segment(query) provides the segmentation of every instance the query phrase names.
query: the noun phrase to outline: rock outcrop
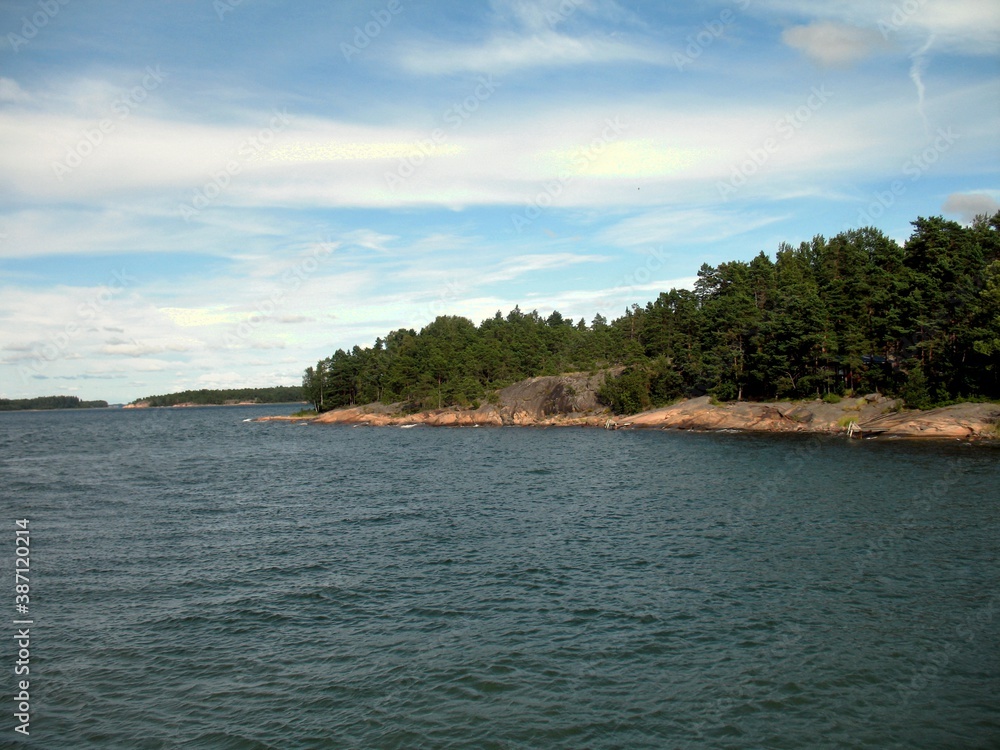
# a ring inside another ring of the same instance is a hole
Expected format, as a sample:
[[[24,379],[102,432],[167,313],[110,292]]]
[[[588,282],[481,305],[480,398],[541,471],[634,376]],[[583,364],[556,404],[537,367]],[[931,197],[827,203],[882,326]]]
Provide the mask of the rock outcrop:
[[[859,425],[886,414],[897,407],[898,402],[880,397],[845,400],[837,404],[829,404],[822,401],[765,403],[737,402],[713,405],[710,396],[681,401],[671,406],[642,413],[629,418],[620,418],[620,422],[639,427],[714,430],[733,429],[737,430],[779,432],[843,432],[852,421]]]
[[[475,409],[452,408],[406,413],[403,404],[374,404],[337,409],[313,418],[273,417],[264,420],[308,421],[319,424],[347,424],[381,426],[429,425],[434,426],[601,426],[618,429],[652,428],[709,431],[798,432],[836,434],[850,433],[859,437],[926,437],[969,440],[1000,439],[1000,404],[962,404],[925,411],[902,410],[900,402],[875,394],[831,404],[820,400],[771,403],[737,402],[718,404],[707,396],[681,401],[673,405],[630,416],[615,416],[598,401],[597,394],[606,373],[593,374],[581,373],[531,378],[498,391],[494,400]]]
[[[941,408],[919,411],[902,411],[874,418],[859,426],[863,433],[881,437],[925,437],[955,439],[1000,439],[1000,405],[987,403],[964,403]]]
[[[963,404],[923,411],[901,409],[901,402],[874,394],[861,398],[844,400],[834,405],[821,401],[777,403],[773,404],[741,402],[713,405],[708,397],[686,400],[672,406],[643,413],[627,418],[618,418],[623,426],[704,430],[731,430],[773,432],[850,433],[857,437],[909,438],[922,437],[975,440],[1000,438],[997,426],[1000,421],[1000,404]]]
[[[376,404],[338,409],[323,414],[311,420],[317,424],[342,423],[380,425],[426,424],[435,426],[604,424],[611,414],[598,402],[597,393],[605,377],[602,372],[597,374],[579,373],[531,378],[514,384],[497,392],[494,402],[485,404],[476,409],[449,408],[405,414],[403,404],[384,405]]]

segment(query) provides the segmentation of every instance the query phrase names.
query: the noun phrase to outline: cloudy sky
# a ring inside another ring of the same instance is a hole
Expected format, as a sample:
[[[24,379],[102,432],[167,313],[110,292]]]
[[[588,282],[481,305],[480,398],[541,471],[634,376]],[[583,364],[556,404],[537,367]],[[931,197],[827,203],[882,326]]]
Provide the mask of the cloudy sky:
[[[333,3],[262,0],[174,0],[158,3],[99,0],[38,0],[0,3],[0,398],[64,394],[118,402],[182,389],[297,384],[304,367],[342,347],[365,346],[395,327],[419,328],[440,314],[461,314],[475,321],[515,306],[590,320],[598,312],[611,318],[673,286],[689,286],[700,265],[773,253],[779,246],[870,224],[903,241],[917,216],[943,215],[961,222],[997,209],[1000,192],[1000,3],[984,0],[704,0],[343,0]]]

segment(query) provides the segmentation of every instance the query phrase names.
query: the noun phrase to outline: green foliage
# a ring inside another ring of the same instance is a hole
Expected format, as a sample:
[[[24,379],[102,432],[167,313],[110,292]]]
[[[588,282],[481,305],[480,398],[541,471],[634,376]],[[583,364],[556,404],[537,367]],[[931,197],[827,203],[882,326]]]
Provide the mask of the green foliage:
[[[106,408],[109,404],[105,401],[83,401],[75,396],[48,396],[26,399],[0,399],[0,411],[39,410],[90,408]]]
[[[916,364],[909,372],[899,394],[909,409],[924,409],[929,407],[933,404],[928,385],[928,381],[920,365]]]
[[[831,404],[837,404],[842,401],[842,397],[835,393],[829,392],[824,395],[822,399],[824,403]]]
[[[146,402],[153,407],[173,406],[178,404],[217,405],[244,403],[273,404],[278,403],[292,403],[302,401],[304,397],[303,389],[297,386],[278,386],[269,388],[253,388],[185,391],[163,395],[152,396],[137,400],[132,403]]]
[[[600,397],[618,413],[630,413],[695,394],[711,394],[721,401],[816,398],[822,394],[833,404],[841,393],[877,392],[925,406],[975,397],[1000,398],[1000,212],[966,227],[940,218],[917,219],[905,247],[871,227],[844,232],[830,239],[818,236],[795,247],[781,243],[773,260],[762,252],[751,260],[701,266],[694,291],[671,289],[642,307],[635,303],[614,321],[597,314],[589,327],[554,311],[546,317],[516,307],[505,316],[500,312],[479,324],[454,316],[441,316],[419,332],[402,328],[376,340],[374,347],[339,350],[304,373],[303,393],[320,410],[373,401],[404,402],[423,409],[493,400],[490,393],[519,380],[546,374],[625,367],[620,376],[607,378]]]
[[[649,373],[641,369],[627,369],[617,376],[607,375],[598,395],[601,402],[608,406],[617,414],[634,414],[650,408],[651,402],[649,394],[650,382]]]

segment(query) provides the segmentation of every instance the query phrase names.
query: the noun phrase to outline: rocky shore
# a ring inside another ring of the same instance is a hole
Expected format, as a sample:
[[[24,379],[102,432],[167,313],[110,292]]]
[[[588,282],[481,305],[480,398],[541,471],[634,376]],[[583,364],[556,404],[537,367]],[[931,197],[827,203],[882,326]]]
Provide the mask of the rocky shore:
[[[427,425],[432,426],[587,426],[614,429],[670,429],[708,431],[790,432],[851,435],[862,438],[928,438],[970,440],[1000,440],[1000,404],[970,403],[922,411],[901,409],[901,403],[877,394],[844,399],[834,405],[820,400],[770,403],[737,402],[716,404],[707,396],[685,400],[666,407],[628,416],[615,416],[597,401],[597,393],[605,374],[572,373],[566,375],[532,378],[501,389],[491,401],[475,409],[446,408],[405,414],[403,404],[373,404],[331,410],[316,417],[265,417],[258,421],[303,421],[318,424],[343,424],[381,426]]]
[[[712,405],[707,397],[684,401],[666,408],[654,410],[619,420],[631,427],[647,427],[704,430],[731,430],[765,432],[798,432],[847,435],[860,438],[929,438],[971,440],[999,439],[1000,404],[961,404],[925,411],[901,409],[899,402],[873,394],[862,398],[845,399],[836,405],[820,401],[777,403],[750,403],[742,402]]]

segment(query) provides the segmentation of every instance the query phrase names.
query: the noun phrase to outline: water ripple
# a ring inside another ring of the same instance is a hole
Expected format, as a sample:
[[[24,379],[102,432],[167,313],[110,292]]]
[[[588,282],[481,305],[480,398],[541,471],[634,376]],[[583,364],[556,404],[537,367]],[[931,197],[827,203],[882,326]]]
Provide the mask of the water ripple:
[[[996,638],[1000,467],[994,451],[918,445],[851,445],[831,440],[569,430],[387,430],[328,427],[293,430],[241,421],[261,409],[244,408],[0,416],[0,482],[32,520],[39,644],[32,745],[41,748],[667,748],[994,747],[1000,745],[1000,655]]]

